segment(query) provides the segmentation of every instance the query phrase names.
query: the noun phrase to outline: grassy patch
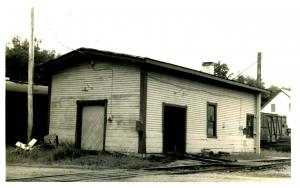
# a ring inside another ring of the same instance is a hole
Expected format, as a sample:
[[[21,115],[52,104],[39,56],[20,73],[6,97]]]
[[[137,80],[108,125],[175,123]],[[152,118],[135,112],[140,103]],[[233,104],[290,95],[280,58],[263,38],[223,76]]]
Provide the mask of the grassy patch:
[[[7,147],[6,152],[6,161],[12,163],[16,162],[21,163],[50,163],[61,160],[66,159],[73,159],[81,156],[81,151],[77,149],[74,148],[73,144],[65,143],[61,144],[56,148],[52,148],[40,146],[35,147],[34,149],[30,151],[26,151],[22,149],[14,147]]]
[[[82,156],[76,159],[71,162],[69,161],[71,163],[79,164],[79,165],[94,169],[101,168],[118,168],[135,169],[144,168],[158,165],[160,163],[154,162],[152,162],[148,160],[132,156],[129,156],[117,153],[112,153],[102,152],[95,155],[90,155]]]
[[[30,151],[25,151],[21,149],[13,147],[8,147],[6,150],[6,161],[9,163],[15,163],[38,164],[54,164],[62,166],[65,165],[73,165],[80,166],[86,168],[96,169],[103,168],[117,168],[136,169],[149,167],[157,165],[161,163],[151,161],[133,156],[128,156],[123,154],[117,153],[100,152],[98,153],[85,152],[75,148],[73,144],[68,143],[64,143],[55,148],[37,147]]]

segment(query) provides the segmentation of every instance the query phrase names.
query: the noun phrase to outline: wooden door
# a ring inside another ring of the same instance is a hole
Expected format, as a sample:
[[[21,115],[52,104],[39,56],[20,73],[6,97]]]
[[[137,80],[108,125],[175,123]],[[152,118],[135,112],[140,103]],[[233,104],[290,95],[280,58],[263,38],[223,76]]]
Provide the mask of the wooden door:
[[[82,111],[81,133],[81,149],[86,150],[90,150],[101,151],[103,150],[104,134],[104,115],[105,109],[104,111],[104,106],[98,106],[92,105],[94,106],[83,106]]]

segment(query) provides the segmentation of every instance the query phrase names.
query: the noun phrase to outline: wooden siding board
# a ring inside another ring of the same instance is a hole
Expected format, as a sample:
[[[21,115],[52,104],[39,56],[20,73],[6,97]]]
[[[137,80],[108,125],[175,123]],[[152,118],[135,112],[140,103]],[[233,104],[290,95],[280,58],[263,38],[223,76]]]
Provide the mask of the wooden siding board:
[[[127,146],[128,151],[137,152],[137,147],[135,143],[138,139],[138,135],[135,129],[135,122],[139,120],[140,84],[140,71],[139,67],[131,65],[123,65],[122,63],[97,61],[93,68],[90,64],[82,63],[59,71],[52,76],[51,88],[50,125],[50,132],[58,134],[60,138],[74,141],[75,137],[76,119],[77,108],[76,101],[79,100],[108,100],[107,107],[107,117],[112,117],[112,121],[107,121],[107,129],[105,145],[108,149],[112,148],[116,151],[121,151],[113,145],[121,144],[129,138],[136,141],[131,141],[127,143],[125,148],[121,148],[124,152]]]
[[[177,105],[188,106],[187,117],[187,152],[198,152],[205,148],[236,152],[237,151],[246,151],[253,150],[254,144],[253,139],[247,139],[242,133],[242,129],[239,127],[246,127],[246,113],[255,113],[255,95],[245,92],[238,91],[189,80],[154,72],[148,72],[148,83],[147,112],[147,124],[146,128],[147,132],[147,152],[152,153],[161,151],[162,143],[162,112],[161,105],[163,102]],[[218,103],[217,116],[217,138],[207,139],[206,136],[206,102]]]

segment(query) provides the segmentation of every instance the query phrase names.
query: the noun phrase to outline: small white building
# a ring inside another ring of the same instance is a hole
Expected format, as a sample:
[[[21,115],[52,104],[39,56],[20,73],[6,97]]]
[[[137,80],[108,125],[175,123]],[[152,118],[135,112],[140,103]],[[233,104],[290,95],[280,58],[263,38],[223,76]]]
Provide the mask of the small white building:
[[[292,128],[293,125],[292,120],[293,119],[291,115],[292,103],[291,91],[287,90],[281,89],[281,91],[279,92],[262,107],[261,112],[266,113],[272,114],[276,114],[280,116],[286,116],[288,128]]]

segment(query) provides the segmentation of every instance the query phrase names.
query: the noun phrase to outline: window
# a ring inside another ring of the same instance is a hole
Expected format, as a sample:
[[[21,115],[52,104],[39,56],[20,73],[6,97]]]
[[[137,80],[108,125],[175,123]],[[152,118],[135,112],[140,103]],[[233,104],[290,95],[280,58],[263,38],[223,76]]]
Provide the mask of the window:
[[[289,103],[289,112],[291,112],[291,103]]]
[[[275,112],[276,110],[276,109],[275,106],[276,108],[275,104],[271,104],[271,112]]]
[[[217,115],[216,111],[217,109],[217,105],[213,103],[207,103],[207,137],[209,138],[213,138],[217,137],[216,131],[217,127],[216,121]]]
[[[253,134],[254,120],[254,115],[252,114],[247,114],[246,125],[246,137],[251,138],[253,138]]]

